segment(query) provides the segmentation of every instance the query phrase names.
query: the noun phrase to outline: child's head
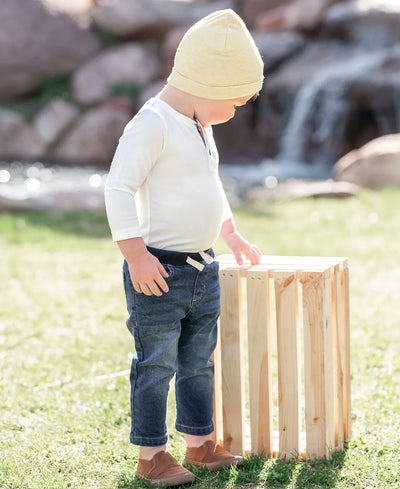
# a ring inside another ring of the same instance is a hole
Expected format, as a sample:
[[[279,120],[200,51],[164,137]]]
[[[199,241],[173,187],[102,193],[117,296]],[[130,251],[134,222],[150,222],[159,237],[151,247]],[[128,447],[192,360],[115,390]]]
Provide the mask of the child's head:
[[[188,94],[204,99],[204,109],[208,111],[207,101],[216,101],[208,109],[213,110],[221,109],[221,116],[214,117],[215,121],[209,124],[223,122],[234,116],[234,106],[244,105],[251,98],[261,90],[263,79],[263,63],[259,52],[249,32],[242,19],[231,8],[214,12],[196,23],[188,30],[179,45],[175,56],[174,67],[168,79],[170,85]],[[226,115],[222,114],[225,109]]]

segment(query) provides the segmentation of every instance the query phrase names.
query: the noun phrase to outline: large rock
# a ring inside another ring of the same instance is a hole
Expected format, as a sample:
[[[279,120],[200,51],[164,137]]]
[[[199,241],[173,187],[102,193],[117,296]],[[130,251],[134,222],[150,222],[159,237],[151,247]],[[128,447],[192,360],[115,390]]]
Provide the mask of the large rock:
[[[312,79],[317,74],[325,70],[329,70],[332,65],[337,64],[346,60],[346,53],[349,53],[349,47],[343,43],[329,40],[324,40],[316,43],[307,43],[302,51],[295,56],[289,57],[286,63],[278,68],[269,78],[268,88],[274,89],[282,89],[289,92],[294,96],[304,84]]]
[[[0,108],[0,158],[5,159],[17,158],[22,159],[27,159],[36,158],[42,155],[44,151],[44,146],[37,138],[33,130],[19,113],[8,109]]]
[[[327,180],[310,181],[306,180],[291,180],[293,181],[282,182],[278,184],[272,189],[265,186],[258,186],[250,189],[246,194],[246,199],[255,200],[299,199],[310,198],[332,198],[341,199],[355,196],[358,192],[359,188],[357,185],[347,182]]]
[[[75,164],[80,163],[87,163],[96,164],[108,167],[115,151],[117,144],[125,126],[132,116],[132,112],[118,100],[114,105],[111,100],[98,107],[88,110],[55,149],[52,155],[55,159],[65,163]]]
[[[255,108],[253,103],[249,102],[246,105],[237,109],[235,117],[226,123],[213,126],[214,135],[220,158],[221,163],[243,162],[243,160],[248,160],[252,161],[261,159],[262,155],[259,146],[254,140],[254,112]]]
[[[262,57],[264,64],[264,71],[268,77],[270,71],[274,70],[282,63],[286,61],[291,57],[298,53],[306,44],[306,38],[302,34],[289,31],[279,31],[277,32],[270,32],[262,33],[256,32],[253,37]]]
[[[82,27],[77,20],[65,14],[52,12],[46,7],[46,3],[39,0],[6,0],[0,2],[0,98],[5,98],[25,94],[36,88],[43,79],[50,76],[67,73],[75,68],[100,48],[100,44],[95,34],[86,27]]]
[[[34,130],[39,140],[43,142],[46,146],[50,146],[56,142],[57,140],[71,125],[75,121],[79,114],[79,110],[73,105],[60,98],[55,98],[44,107],[36,116],[33,123]]]
[[[139,91],[145,85],[157,78],[160,74],[160,66],[154,46],[143,45],[138,43],[127,43],[104,51],[80,67],[73,76],[72,85],[72,92],[75,99],[84,104],[92,104],[100,101],[108,97],[113,86],[122,85],[136,85]]]
[[[344,181],[353,183],[366,188],[376,189],[391,185],[400,185],[400,134],[391,134],[373,140],[368,143],[359,149],[353,150],[340,159],[335,165],[333,171],[333,176],[336,181]]]
[[[146,86],[141,92],[138,98],[137,104],[138,108],[140,108],[152,97],[156,96],[162,89],[165,85],[166,83],[166,79],[160,79]]]
[[[320,25],[327,9],[332,4],[338,0],[296,0],[287,8],[286,15],[286,28],[291,29],[306,30],[310,30],[314,29]]]
[[[380,46],[391,46],[400,41],[400,2],[396,6],[393,1],[391,9],[388,1],[386,8],[383,4],[382,0],[369,0],[364,7],[358,2],[354,1],[342,2],[333,6],[327,11],[322,27],[322,33],[339,38],[348,42],[356,42],[362,45],[366,49],[375,49]]]
[[[257,17],[255,23],[256,30],[264,32],[274,30],[294,30],[309,31],[318,27],[321,23],[324,16],[325,12],[330,5],[337,0],[296,0],[286,5],[281,3],[274,9],[261,12]]]
[[[90,12],[92,7],[96,0],[44,0],[49,7],[52,11],[63,12],[81,19],[86,19]]]
[[[179,44],[187,30],[191,26],[187,25],[183,25],[171,29],[166,35],[162,45],[163,71],[165,76],[168,76],[172,69],[174,64],[175,54]]]
[[[93,18],[96,24],[103,29],[118,36],[143,37],[161,37],[170,27],[182,24],[191,24],[208,14],[216,10],[233,7],[233,2],[229,0],[221,0],[208,3],[197,3],[185,2],[174,0],[103,0],[98,6],[93,9]]]
[[[294,0],[236,0],[237,10],[240,14],[249,28],[256,28],[257,19],[261,16],[266,12],[273,10],[279,7],[284,7],[292,2]]]

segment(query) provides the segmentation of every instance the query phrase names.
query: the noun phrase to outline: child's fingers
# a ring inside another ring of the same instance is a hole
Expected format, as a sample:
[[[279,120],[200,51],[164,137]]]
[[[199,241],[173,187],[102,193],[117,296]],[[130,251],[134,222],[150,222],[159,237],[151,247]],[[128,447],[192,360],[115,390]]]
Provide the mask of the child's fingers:
[[[236,261],[238,265],[242,265],[243,264],[243,260],[242,255],[240,250],[232,250]]]
[[[135,290],[139,293],[142,293],[142,289],[139,282],[133,281],[133,285]]]
[[[158,281],[153,281],[146,285],[148,293],[144,290],[144,293],[147,295],[153,295],[160,296],[162,295],[162,291],[160,289],[158,285]],[[163,279],[162,280],[165,282]]]
[[[252,246],[250,251],[251,253],[250,260],[252,265],[255,265],[260,263],[261,253],[259,249],[255,246]]]
[[[167,278],[169,275],[167,271],[165,269],[159,261],[158,263],[158,269],[162,277]]]
[[[247,259],[250,261],[251,265],[255,265],[259,264],[261,256],[261,253],[259,249],[255,246],[250,245],[245,248],[244,253]]]
[[[168,273],[159,261],[158,263],[158,269],[160,273],[161,277],[156,279],[155,281],[158,286],[162,291],[166,293],[170,290],[164,278],[170,277]]]
[[[169,288],[167,284],[164,279],[164,278],[161,277],[161,278],[155,280],[156,287],[158,286],[161,290],[162,291],[166,293],[169,291]],[[159,294],[155,294],[157,295],[161,295],[161,293]]]

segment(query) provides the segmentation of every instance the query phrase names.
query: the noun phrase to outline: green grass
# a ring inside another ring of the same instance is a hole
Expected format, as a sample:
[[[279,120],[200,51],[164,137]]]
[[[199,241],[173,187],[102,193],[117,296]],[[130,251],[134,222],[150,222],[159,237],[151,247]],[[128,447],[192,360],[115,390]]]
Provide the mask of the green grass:
[[[124,323],[126,316],[121,277],[121,257],[111,240],[103,211],[0,214],[0,487],[6,489],[31,489],[86,488],[121,489],[150,487],[134,478],[137,448],[129,445],[129,369],[133,343]],[[398,236],[400,189],[388,189],[380,192],[362,192],[355,198],[344,200],[312,200],[249,203],[235,210],[235,217],[242,234],[259,245],[264,254],[348,256],[350,261],[351,289],[353,438],[344,452],[335,454],[331,461],[295,462],[248,457],[242,467],[215,473],[203,469],[195,471],[196,481],[192,487],[199,489],[237,489],[400,488],[400,251]],[[173,430],[171,418],[170,450],[181,460],[185,451],[182,436]],[[217,253],[228,251],[218,242]]]

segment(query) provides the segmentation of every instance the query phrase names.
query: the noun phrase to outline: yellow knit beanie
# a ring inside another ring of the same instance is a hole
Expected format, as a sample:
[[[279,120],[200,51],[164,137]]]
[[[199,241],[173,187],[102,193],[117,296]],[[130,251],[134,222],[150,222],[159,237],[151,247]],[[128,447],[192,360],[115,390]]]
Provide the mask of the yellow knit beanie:
[[[218,100],[238,98],[253,95],[260,91],[263,83],[263,63],[259,52],[252,37],[242,19],[230,8],[212,13],[196,23],[185,34],[178,47],[175,57],[173,70],[167,80],[169,84],[187,93],[204,98]]]

